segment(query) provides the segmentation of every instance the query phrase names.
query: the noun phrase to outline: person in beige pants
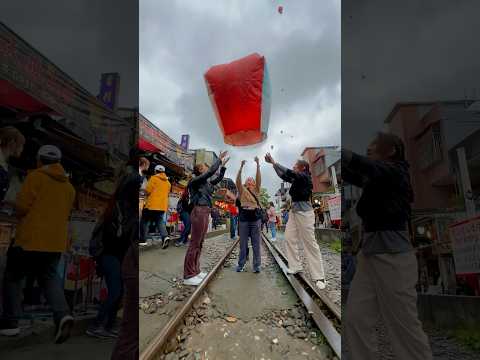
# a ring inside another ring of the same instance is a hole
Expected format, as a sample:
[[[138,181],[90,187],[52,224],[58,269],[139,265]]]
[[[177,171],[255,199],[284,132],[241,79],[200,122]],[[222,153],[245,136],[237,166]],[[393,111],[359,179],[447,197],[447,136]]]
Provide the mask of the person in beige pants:
[[[296,273],[302,271],[302,264],[300,261],[298,251],[298,241],[303,244],[304,251],[308,266],[312,279],[317,280],[324,280],[325,276],[322,257],[319,246],[316,240],[314,227],[315,217],[313,210],[305,211],[297,211],[291,210],[289,214],[289,219],[287,223],[285,231],[286,251],[289,268],[289,273]]]
[[[395,360],[431,360],[432,355],[428,339],[418,318],[416,286],[418,279],[418,266],[414,250],[409,238],[408,226],[414,194],[410,183],[409,166],[405,159],[405,152],[402,140],[393,134],[379,133],[369,146],[366,157],[342,149],[342,178],[350,184],[363,188],[362,194],[356,206],[356,212],[362,220],[363,233],[361,247],[357,257],[357,268],[349,292],[344,312],[343,331],[346,341],[343,350],[347,350],[349,360],[369,360],[378,358],[377,342],[374,337],[374,330],[380,317],[385,327]]]
[[[292,199],[292,204],[285,232],[285,236],[287,248],[288,274],[295,274],[302,271],[302,265],[299,258],[298,251],[298,242],[301,241],[303,245],[307,262],[312,279],[319,289],[325,289],[326,283],[321,252],[315,237],[315,217],[311,201],[312,190],[313,186],[308,162],[301,160],[297,161],[292,170],[284,167],[274,161],[273,157],[269,153],[265,157],[266,162],[272,164],[278,176],[283,180],[292,184],[289,193]]]

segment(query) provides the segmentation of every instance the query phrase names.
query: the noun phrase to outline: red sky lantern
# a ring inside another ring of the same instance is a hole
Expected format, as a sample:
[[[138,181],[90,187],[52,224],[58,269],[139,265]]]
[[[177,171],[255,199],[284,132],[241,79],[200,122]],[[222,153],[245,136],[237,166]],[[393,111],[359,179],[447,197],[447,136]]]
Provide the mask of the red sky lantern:
[[[223,134],[224,143],[235,146],[244,146],[257,144],[265,140],[267,136],[270,113],[270,97],[271,90],[265,57],[256,53],[227,64],[213,66],[204,75],[209,96],[220,128]]]

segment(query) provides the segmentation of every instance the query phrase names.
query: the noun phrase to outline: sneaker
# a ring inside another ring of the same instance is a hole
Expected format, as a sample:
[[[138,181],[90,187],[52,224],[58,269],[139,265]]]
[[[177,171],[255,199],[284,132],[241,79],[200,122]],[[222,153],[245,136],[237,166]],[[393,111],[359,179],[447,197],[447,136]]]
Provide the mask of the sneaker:
[[[102,339],[117,338],[119,333],[114,330],[108,330],[106,329],[102,326],[95,326],[90,328],[86,331],[87,336],[88,335],[97,338]]]
[[[255,273],[260,273],[261,272],[260,267],[255,267],[253,271]]]
[[[148,242],[144,241],[145,242],[139,242],[139,246],[142,247],[144,247],[148,245]]]
[[[293,275],[303,272],[303,270],[301,269],[296,269],[296,270],[288,268],[287,270],[287,274]]]
[[[169,238],[168,236],[164,238],[162,244],[162,249],[166,249],[169,245],[170,237]]]
[[[177,242],[179,241],[175,242],[174,246],[176,247],[180,247],[184,245],[184,243],[182,242]]]
[[[12,336],[16,336],[20,334],[20,329],[17,322],[15,321],[4,320],[0,320],[0,335],[5,336],[11,337]]]
[[[271,241],[274,242],[276,241],[276,238],[272,238]]]
[[[207,278],[205,277],[209,274],[206,272],[202,272],[197,275],[197,276],[203,278],[201,279]]]
[[[325,289],[327,284],[326,280],[319,280],[315,283],[317,287],[318,288],[321,290]]]
[[[238,265],[236,269],[236,272],[245,272],[245,266],[242,266]]]
[[[204,279],[199,276],[198,275],[188,279],[184,279],[183,283],[184,285],[193,286],[198,286],[203,280]]]
[[[62,318],[60,322],[57,326],[55,338],[55,344],[59,344],[63,343],[70,337],[74,322],[73,316],[67,315]]]

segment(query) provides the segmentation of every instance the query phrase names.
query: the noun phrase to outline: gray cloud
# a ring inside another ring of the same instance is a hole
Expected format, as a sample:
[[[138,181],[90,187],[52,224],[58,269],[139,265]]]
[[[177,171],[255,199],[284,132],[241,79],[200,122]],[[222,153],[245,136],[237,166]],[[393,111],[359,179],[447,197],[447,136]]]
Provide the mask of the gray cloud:
[[[362,150],[374,132],[382,129],[383,121],[397,102],[414,101],[459,100],[464,98],[466,88],[472,97],[472,89],[480,87],[480,64],[478,60],[480,53],[480,43],[478,43],[480,3],[473,0],[458,2],[443,0],[387,2],[379,0],[363,1],[346,0],[342,2],[342,144],[358,150]]]
[[[305,147],[327,145],[340,143],[340,2],[332,0],[323,2],[307,1],[283,2],[284,15],[277,14],[277,3],[252,1],[205,1],[195,4],[177,1],[166,4],[155,1],[142,1],[140,9],[140,95],[141,111],[150,119],[177,141],[183,133],[190,133],[192,147],[203,147],[215,150],[228,149],[233,154],[227,176],[234,177],[242,158],[249,159],[245,171],[246,175],[254,175],[253,157],[257,154],[262,156],[269,150],[279,162],[291,165]],[[233,148],[224,144],[206,92],[203,75],[209,67],[245,56],[255,51],[266,56],[272,87],[272,108],[269,137],[265,143],[253,148]],[[264,183],[271,193],[277,189],[280,182],[271,169],[262,164]]]

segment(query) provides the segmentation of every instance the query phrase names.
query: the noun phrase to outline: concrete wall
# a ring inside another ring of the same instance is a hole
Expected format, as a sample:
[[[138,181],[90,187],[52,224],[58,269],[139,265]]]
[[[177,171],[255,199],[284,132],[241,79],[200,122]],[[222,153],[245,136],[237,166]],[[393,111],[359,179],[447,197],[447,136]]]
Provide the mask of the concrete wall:
[[[340,230],[332,229],[315,229],[315,233],[317,241],[330,243],[342,238],[342,233]],[[285,228],[283,225],[278,227],[278,230],[284,232]]]
[[[459,327],[479,326],[480,322],[480,312],[477,310],[480,309],[480,297],[440,295],[432,295],[420,294],[418,297],[418,305],[419,317],[422,322],[444,328],[453,329]]]

